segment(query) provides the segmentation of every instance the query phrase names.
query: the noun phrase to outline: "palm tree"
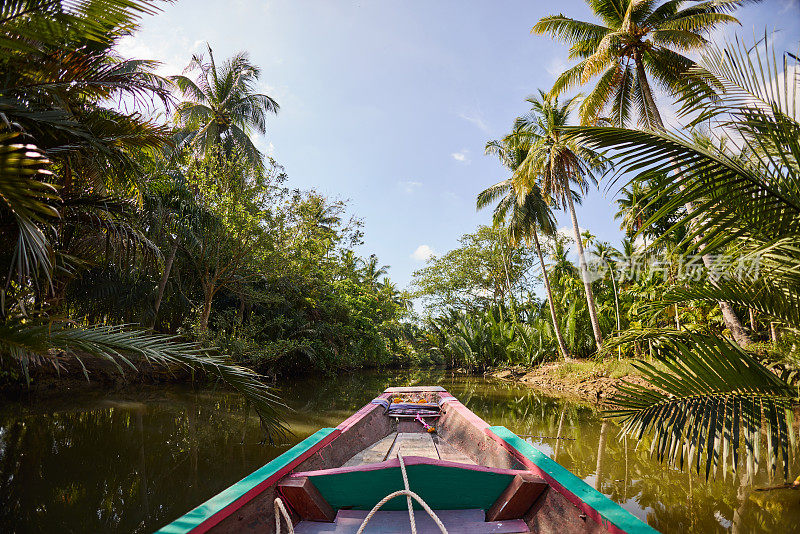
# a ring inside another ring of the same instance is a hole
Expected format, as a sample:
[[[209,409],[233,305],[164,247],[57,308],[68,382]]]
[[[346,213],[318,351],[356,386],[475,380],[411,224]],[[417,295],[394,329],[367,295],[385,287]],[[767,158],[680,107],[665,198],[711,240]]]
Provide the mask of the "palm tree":
[[[739,149],[747,158],[731,154],[716,143],[704,143],[691,136],[615,128],[578,127],[569,132],[596,149],[625,149],[616,156],[619,172],[636,172],[635,181],[649,178],[654,168],[671,173],[680,168],[672,183],[662,183],[654,200],[665,204],[644,226],[648,225],[681,206],[687,206],[687,214],[674,224],[702,224],[701,231],[690,232],[680,245],[704,254],[723,254],[732,262],[725,274],[690,286],[675,285],[652,305],[665,309],[676,303],[724,301],[755,310],[795,335],[800,331],[800,253],[800,162],[800,121],[796,99],[800,83],[794,72],[798,56],[776,54],[766,40],[752,48],[738,41],[722,49],[713,48],[704,53],[693,74],[706,83],[693,85],[683,100],[686,112],[713,123],[710,131],[739,144]],[[624,431],[640,438],[646,433],[655,433],[653,443],[659,458],[681,463],[687,458],[699,472],[704,455],[706,476],[719,466],[737,468],[742,433],[749,476],[766,453],[771,471],[782,462],[784,477],[788,476],[790,444],[797,439],[792,410],[799,404],[798,373],[800,366],[796,351],[766,355],[750,351],[720,335],[696,331],[652,328],[629,330],[612,343],[647,340],[656,346],[655,356],[663,368],[640,362],[643,373],[658,390],[628,386],[614,400]],[[766,452],[760,445],[762,432],[767,436]],[[747,272],[758,259],[758,272]],[[720,94],[709,94],[707,86],[714,87]],[[664,169],[664,160],[672,162]]]
[[[361,273],[363,282],[372,287],[378,285],[380,278],[387,275],[389,267],[388,265],[379,265],[378,257],[374,254],[371,254],[367,260],[363,262],[363,268]]]
[[[518,246],[523,239],[529,243],[532,240],[539,259],[555,334],[563,359],[569,359],[569,354],[560,327],[544,258],[538,237],[539,231],[546,235],[552,235],[556,232],[555,221],[549,206],[536,186],[519,202],[510,179],[500,182],[479,193],[477,200],[477,209],[483,209],[500,198],[494,212],[494,223],[500,225],[507,217],[509,220],[507,225],[509,240],[512,246]]]
[[[621,320],[619,303],[618,290],[614,272],[616,267],[611,263],[614,258],[618,256],[618,252],[607,242],[596,242],[593,253],[608,269],[611,279],[614,296],[616,317],[617,331],[621,331]]]
[[[538,184],[544,198],[557,208],[567,207],[570,213],[579,262],[594,337],[598,350],[602,345],[602,337],[574,203],[574,196],[587,193],[590,183],[596,183],[595,173],[605,169],[605,160],[596,152],[564,135],[561,131],[567,124],[572,109],[576,102],[575,98],[568,99],[564,103],[540,90],[538,98],[533,96],[526,99],[531,105],[530,113],[517,119],[515,129],[528,148],[524,159],[514,173],[512,184],[518,195],[522,198]]]
[[[550,92],[556,96],[578,84],[585,84],[592,78],[599,76],[597,83],[581,104],[579,114],[582,124],[595,125],[610,103],[610,119],[613,126],[624,127],[631,122],[631,109],[635,104],[640,126],[661,131],[665,129],[648,77],[652,78],[658,85],[677,96],[685,85],[685,75],[694,62],[680,53],[702,49],[709,43],[704,36],[721,25],[739,21],[727,12],[740,5],[742,1],[706,2],[689,2],[682,0],[668,0],[659,5],[654,1],[618,0],[591,0],[588,4],[600,20],[600,24],[584,22],[560,15],[544,17],[533,27],[532,32],[549,35],[570,44],[570,59],[580,59],[579,63],[560,75]],[[745,345],[750,342],[741,321],[729,303],[720,300],[719,305],[727,326],[738,343]],[[703,262],[710,268],[711,258],[703,253]],[[705,80],[694,78],[695,82],[705,86]]]
[[[599,75],[598,82],[581,104],[579,114],[582,124],[595,124],[610,105],[610,118],[614,125],[621,127],[630,123],[632,107],[636,106],[639,124],[648,128],[664,130],[663,123],[649,79],[653,79],[659,87],[675,92],[681,84],[681,78],[694,63],[681,53],[704,48],[708,42],[704,36],[722,24],[738,23],[738,19],[724,12],[734,8],[742,2],[691,2],[683,0],[669,0],[659,3],[653,0],[586,0],[600,22],[582,22],[560,14],[543,17],[532,29],[532,33],[547,34],[570,45],[570,59],[579,59],[578,63],[561,74],[557,79],[551,91],[554,97]]]
[[[122,227],[131,216],[130,198],[115,195],[119,191],[138,192],[136,156],[142,149],[159,149],[164,145],[168,130],[145,119],[139,106],[153,98],[169,103],[169,93],[163,80],[149,71],[154,61],[120,59],[112,49],[121,36],[135,29],[140,16],[155,11],[150,1],[127,0],[79,3],[55,0],[34,0],[25,2],[5,2],[0,8],[0,32],[3,49],[0,64],[2,111],[0,115],[0,268],[8,277],[0,290],[0,352],[19,364],[26,379],[32,365],[70,357],[80,362],[88,356],[109,360],[121,371],[141,362],[201,370],[209,376],[222,379],[253,402],[266,429],[279,432],[283,428],[277,410],[280,403],[256,373],[230,363],[198,346],[169,337],[110,325],[85,326],[60,315],[53,295],[68,282],[70,275],[102,257],[100,242],[107,251],[114,243],[133,248],[146,242]],[[138,111],[127,113],[103,105],[119,97],[131,97]],[[83,251],[76,261],[75,248]]]
[[[507,217],[511,220],[508,225],[509,239],[514,247],[524,239],[528,242],[532,238],[540,263],[555,335],[563,358],[569,360],[569,354],[561,330],[550,284],[546,265],[538,237],[539,231],[548,236],[555,234],[555,221],[549,207],[536,186],[519,201],[511,179],[506,179],[481,192],[477,198],[477,208],[482,209],[500,199],[494,211],[494,224],[502,223]],[[504,165],[514,172],[527,155],[528,147],[522,142],[521,136],[512,134],[502,141],[490,141],[486,146],[486,153],[496,154]]]
[[[271,97],[254,91],[260,75],[260,69],[251,63],[247,53],[240,52],[217,66],[211,47],[207,43],[208,61],[202,55],[194,54],[183,75],[170,77],[187,99],[178,105],[175,120],[186,128],[189,144],[198,153],[207,153],[215,146],[222,146],[227,154],[237,149],[255,169],[261,170],[263,166],[262,155],[249,137],[253,131],[262,135],[266,133],[266,118],[269,113],[277,114],[280,105]],[[190,79],[186,74],[199,71],[195,80]]]

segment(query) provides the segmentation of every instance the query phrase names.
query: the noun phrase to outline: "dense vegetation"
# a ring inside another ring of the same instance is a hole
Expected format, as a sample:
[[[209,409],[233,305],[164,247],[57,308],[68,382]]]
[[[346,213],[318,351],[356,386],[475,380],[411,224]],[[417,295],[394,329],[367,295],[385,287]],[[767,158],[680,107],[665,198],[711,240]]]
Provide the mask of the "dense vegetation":
[[[167,78],[155,74],[156,63],[149,59],[120,57],[115,47],[119,39],[135,31],[140,17],[157,12],[157,4],[149,1],[57,2],[32,0],[4,3],[0,9],[0,272],[0,359],[5,380],[30,380],[31,365],[45,363],[61,367],[75,360],[91,369],[92,358],[106,358],[119,367],[141,368],[142,360],[203,371],[204,376],[221,378],[249,397],[268,426],[276,420],[275,399],[258,375],[388,364],[408,353],[401,322],[408,308],[406,296],[389,280],[377,257],[359,257],[354,250],[362,243],[361,221],[347,212],[347,204],[312,191],[293,190],[280,164],[258,152],[251,135],[266,133],[268,118],[280,109],[277,102],[253,89],[261,73],[244,52],[220,62],[210,50],[192,58],[184,73]]]
[[[800,185],[800,125],[795,97],[800,83],[797,53],[774,50],[768,42],[711,44],[710,32],[733,21],[738,2],[590,0],[597,21],[583,22],[559,14],[541,19],[532,30],[568,43],[574,64],[551,87],[526,100],[527,110],[501,139],[487,141],[486,154],[497,157],[507,177],[477,194],[477,208],[493,208],[491,224],[462,237],[458,248],[433,259],[414,275],[414,294],[427,306],[423,321],[413,324],[409,294],[397,289],[376,256],[359,257],[363,226],[342,201],[293,188],[280,163],[258,151],[253,135],[264,135],[280,103],[254,89],[261,73],[244,52],[220,61],[209,47],[173,77],[158,76],[153,60],[120,57],[114,46],[158,6],[147,0],[68,1],[18,0],[0,6],[0,273],[0,359],[4,380],[30,380],[30,366],[107,359],[120,368],[140,368],[144,361],[199,370],[204,377],[223,379],[250,399],[269,428],[276,428],[276,402],[261,376],[414,362],[480,370],[510,364],[534,365],[557,358],[631,358],[655,388],[628,387],[613,400],[616,415],[634,438],[653,432],[657,456],[707,472],[745,463],[749,473],[762,462],[787,474],[798,388]],[[624,241],[616,245],[601,241],[580,226],[574,206],[599,182],[615,194]],[[680,111],[681,131],[668,132],[657,102],[668,98]],[[569,213],[571,230],[557,232],[553,211]],[[585,96],[570,97],[564,93],[593,82]]]
[[[434,259],[414,276],[417,293],[430,303],[421,345],[450,365],[476,368],[512,364],[532,364],[555,358],[630,358],[653,387],[628,386],[612,400],[612,415],[622,420],[624,431],[638,438],[654,433],[653,450],[659,458],[705,471],[706,477],[720,469],[745,467],[749,476],[760,465],[788,476],[789,454],[798,436],[793,421],[799,398],[797,273],[800,133],[796,95],[800,85],[797,53],[772,49],[767,36],[753,43],[710,44],[706,37],[716,27],[733,21],[737,2],[631,1],[587,1],[598,20],[584,23],[561,14],[542,18],[532,30],[566,42],[576,63],[558,78],[553,88],[529,99],[530,113],[517,119],[507,137],[487,143],[487,154],[497,155],[510,176],[477,195],[478,209],[494,205],[493,232],[484,229],[463,239],[461,248]],[[580,231],[573,206],[600,177],[616,196],[620,226],[627,236],[618,246],[599,241],[589,231]],[[659,94],[673,98],[683,129],[668,133],[657,104]],[[556,231],[551,210],[568,210],[573,226],[570,238]],[[480,234],[493,237],[492,256],[470,253],[469,244]],[[562,92],[597,79],[585,97],[559,100]],[[529,250],[541,259],[501,272],[494,265],[517,265],[503,258],[527,257]],[[481,280],[457,275],[442,283],[442,274],[463,272],[485,274]],[[544,289],[544,301],[534,296],[533,273]],[[683,54],[698,49],[702,58],[696,63]],[[451,266],[460,257],[480,265]],[[455,289],[471,298],[456,300],[450,296]],[[568,246],[578,255],[575,264],[567,256]]]

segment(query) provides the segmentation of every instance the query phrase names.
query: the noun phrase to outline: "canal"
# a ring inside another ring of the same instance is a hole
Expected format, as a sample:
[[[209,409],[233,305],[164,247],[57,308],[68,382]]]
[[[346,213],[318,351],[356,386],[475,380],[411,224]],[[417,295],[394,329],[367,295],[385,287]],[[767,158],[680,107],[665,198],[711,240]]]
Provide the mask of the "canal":
[[[294,436],[282,443],[263,444],[258,419],[241,398],[226,391],[180,387],[140,387],[109,393],[68,393],[53,399],[34,398],[0,405],[0,532],[54,532],[87,533],[110,532],[152,532],[267,462],[321,427],[335,426],[389,385],[442,384],[488,423],[508,427],[617,502],[664,533],[710,532],[798,532],[800,528],[800,491],[785,489],[758,492],[756,488],[780,483],[762,470],[752,482],[740,474],[727,473],[707,482],[703,476],[665,467],[649,456],[649,443],[619,439],[617,425],[604,419],[592,405],[555,397],[510,383],[446,372],[385,371],[287,380],[281,384],[281,395],[292,410],[286,416]],[[800,470],[796,460],[790,472],[797,474]]]

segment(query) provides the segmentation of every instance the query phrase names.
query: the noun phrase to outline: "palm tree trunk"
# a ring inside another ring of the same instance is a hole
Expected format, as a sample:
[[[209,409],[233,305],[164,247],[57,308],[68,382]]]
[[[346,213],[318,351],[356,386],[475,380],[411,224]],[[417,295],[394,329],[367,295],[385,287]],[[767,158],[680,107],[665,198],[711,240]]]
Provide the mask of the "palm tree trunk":
[[[161,280],[158,287],[158,290],[154,306],[151,328],[154,328],[159,310],[163,297],[165,291],[165,287],[169,277],[174,260],[178,247],[178,241],[175,239],[169,255],[165,264]]]
[[[579,228],[574,205],[570,189],[566,187],[567,192],[566,196],[568,201],[579,258],[579,262],[581,274],[584,285],[589,313],[594,336],[598,350],[601,349],[603,341],[596,309],[595,301],[588,273],[588,267],[586,261]]]
[[[535,246],[541,265],[545,287],[547,294],[548,302],[551,314],[554,330],[560,350],[564,359],[569,359],[569,355],[561,330],[558,320],[555,307],[551,288],[546,270],[546,266],[538,238],[538,234],[534,228],[533,230],[533,235]]]
[[[204,285],[204,302],[200,320],[200,328],[201,334],[205,334],[208,328],[209,321],[213,298],[214,292],[214,288],[210,282]]]
[[[736,342],[743,347],[749,345],[752,341],[747,334],[741,321],[730,303],[723,301],[717,301],[722,313],[725,324]],[[652,93],[645,72],[641,58],[636,54],[635,59],[637,70],[637,78],[641,86],[643,95],[648,104],[651,104],[652,116],[651,115],[652,125],[657,130],[666,131],[659,111],[655,104]],[[707,254],[703,254],[702,259],[707,269],[711,270],[711,257]],[[687,203],[686,208],[688,213],[694,212],[692,203]],[[696,236],[695,241],[699,240],[701,236]],[[714,283],[713,278],[710,282]]]
[[[617,326],[617,332],[621,331],[621,320],[619,306],[618,293],[614,275],[614,270],[610,263],[611,262],[606,261],[607,266],[608,265],[612,282],[612,288],[614,293],[615,305],[616,318]],[[618,360],[621,360],[621,346],[618,346]]]

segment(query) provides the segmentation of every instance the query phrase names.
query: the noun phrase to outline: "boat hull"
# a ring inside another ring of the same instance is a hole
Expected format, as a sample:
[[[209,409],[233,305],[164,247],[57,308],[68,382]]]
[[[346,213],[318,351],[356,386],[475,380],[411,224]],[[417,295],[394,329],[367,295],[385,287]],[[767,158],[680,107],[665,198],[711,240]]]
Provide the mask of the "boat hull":
[[[436,394],[441,410],[435,425],[438,436],[467,454],[477,465],[496,470],[526,471],[546,482],[548,487],[538,495],[522,518],[532,532],[553,533],[575,532],[652,533],[653,529],[504,427],[490,425],[472,412],[452,395],[437,386],[416,388],[391,388],[336,427],[322,429],[250,475],[158,531],[159,534],[199,534],[207,532],[219,534],[275,531],[274,503],[279,482],[293,473],[338,471],[354,454],[394,433],[419,433],[424,431],[419,423],[413,420],[387,416],[385,406],[393,395],[415,393]],[[375,502],[385,495],[375,495]]]

